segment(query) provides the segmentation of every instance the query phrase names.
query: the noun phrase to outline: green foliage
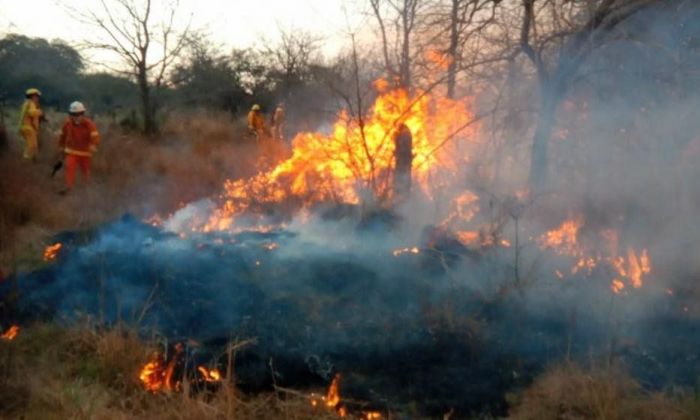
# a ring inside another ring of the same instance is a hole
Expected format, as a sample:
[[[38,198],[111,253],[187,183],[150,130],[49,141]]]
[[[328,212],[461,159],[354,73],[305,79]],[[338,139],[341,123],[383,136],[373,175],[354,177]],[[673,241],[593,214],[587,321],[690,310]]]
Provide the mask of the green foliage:
[[[125,78],[112,75],[105,73],[98,73],[96,74],[88,74],[81,77],[80,82],[81,97],[86,104],[90,107],[91,114],[98,114],[112,113],[118,110],[137,106],[138,102],[138,95],[136,87],[131,81]]]
[[[242,83],[243,74],[228,57],[224,56],[217,48],[211,46],[202,38],[198,38],[191,41],[186,62],[176,67],[173,72],[171,79],[175,88],[174,97],[181,105],[225,110],[234,113],[241,110],[240,106],[247,96]]]
[[[77,50],[59,40],[49,41],[39,38],[30,38],[22,35],[10,34],[0,40],[0,91],[6,95],[12,102],[21,102],[24,98],[24,91],[30,87],[37,87],[43,92],[46,105],[57,106],[79,96],[79,75],[84,67],[83,60]]]

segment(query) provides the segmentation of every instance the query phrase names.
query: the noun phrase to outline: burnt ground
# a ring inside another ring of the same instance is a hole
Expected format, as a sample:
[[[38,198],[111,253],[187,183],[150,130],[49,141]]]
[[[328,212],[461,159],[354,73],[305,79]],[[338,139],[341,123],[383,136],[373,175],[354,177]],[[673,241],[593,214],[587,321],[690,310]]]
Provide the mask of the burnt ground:
[[[343,375],[343,397],[398,413],[411,404],[423,415],[441,415],[454,408],[456,415],[481,414],[506,415],[506,393],[524,388],[549,365],[562,359],[621,363],[650,390],[673,384],[695,386],[700,370],[697,351],[700,345],[699,322],[677,308],[673,297],[660,304],[649,296],[612,296],[606,282],[588,278],[566,283],[535,278],[523,285],[495,280],[509,277],[511,255],[496,250],[476,252],[455,246],[393,256],[392,249],[377,242],[371,246],[372,231],[358,231],[369,238],[365,247],[333,246],[310,239],[302,232],[288,231],[194,234],[184,238],[127,216],[87,231],[61,233],[55,240],[64,244],[57,259],[42,268],[0,284],[4,322],[27,323],[37,319],[74,324],[87,315],[109,326],[121,322],[137,326],[145,337],[156,331],[167,343],[186,342],[192,359],[225,361],[223,350],[229,341],[255,338],[255,343],[239,350],[235,359],[235,380],[240,388],[251,393],[270,389],[274,385],[300,389],[327,384],[336,372]]]

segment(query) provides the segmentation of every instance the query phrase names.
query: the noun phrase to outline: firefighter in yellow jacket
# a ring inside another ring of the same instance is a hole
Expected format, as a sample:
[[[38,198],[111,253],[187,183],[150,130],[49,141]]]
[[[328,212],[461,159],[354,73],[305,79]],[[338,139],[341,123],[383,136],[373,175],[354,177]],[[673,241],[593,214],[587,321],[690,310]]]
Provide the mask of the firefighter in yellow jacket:
[[[43,114],[40,108],[40,100],[41,92],[35,88],[30,88],[25,93],[26,99],[21,109],[20,115],[19,128],[20,133],[24,139],[25,143],[23,158],[28,160],[36,161],[38,150],[38,139],[40,124]]]

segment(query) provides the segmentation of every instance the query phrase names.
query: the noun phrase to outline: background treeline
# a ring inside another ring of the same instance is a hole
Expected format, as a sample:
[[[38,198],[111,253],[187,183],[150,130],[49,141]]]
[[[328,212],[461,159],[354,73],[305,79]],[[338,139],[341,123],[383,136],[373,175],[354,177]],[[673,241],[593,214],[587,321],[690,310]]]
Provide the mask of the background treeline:
[[[235,49],[225,53],[199,34],[190,38],[177,63],[171,70],[165,83],[153,91],[160,119],[170,111],[190,109],[224,111],[233,118],[245,114],[253,103],[259,103],[266,112],[271,112],[278,103],[295,103],[291,115],[318,115],[320,106],[332,99],[328,83],[338,72],[331,67],[321,64],[317,41],[308,35],[287,38],[278,51],[270,48],[252,49]],[[6,117],[13,117],[24,98],[24,91],[30,87],[38,87],[43,93],[42,101],[43,107],[63,112],[71,101],[78,100],[85,102],[90,114],[110,117],[123,125],[139,128],[141,123],[139,89],[134,79],[115,71],[95,70],[79,50],[61,40],[49,40],[16,34],[8,34],[0,38],[0,96]]]

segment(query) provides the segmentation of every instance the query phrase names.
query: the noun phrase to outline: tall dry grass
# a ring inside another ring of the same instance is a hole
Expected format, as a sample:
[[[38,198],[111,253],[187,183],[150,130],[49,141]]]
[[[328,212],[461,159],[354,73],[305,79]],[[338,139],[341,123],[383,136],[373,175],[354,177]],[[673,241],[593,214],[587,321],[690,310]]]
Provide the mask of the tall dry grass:
[[[688,420],[700,418],[700,412],[697,405],[700,401],[696,395],[681,395],[675,398],[671,398],[661,393],[652,393],[644,390],[641,385],[620,368],[598,368],[584,369],[574,364],[566,363],[551,368],[537,379],[532,385],[520,394],[512,398],[511,418],[521,420],[575,419],[638,420]]]
[[[272,393],[250,396],[243,395],[228,381],[217,389],[199,393],[177,392],[152,394],[143,389],[138,378],[139,371],[154,350],[154,346],[141,340],[133,331],[122,327],[102,331],[87,323],[76,327],[66,328],[51,324],[38,324],[22,329],[14,341],[0,341],[0,418],[47,419],[85,418],[96,419],[200,419],[204,418],[223,419],[279,419],[338,418],[334,413],[322,407],[314,408],[304,394],[287,393],[283,395]]]

